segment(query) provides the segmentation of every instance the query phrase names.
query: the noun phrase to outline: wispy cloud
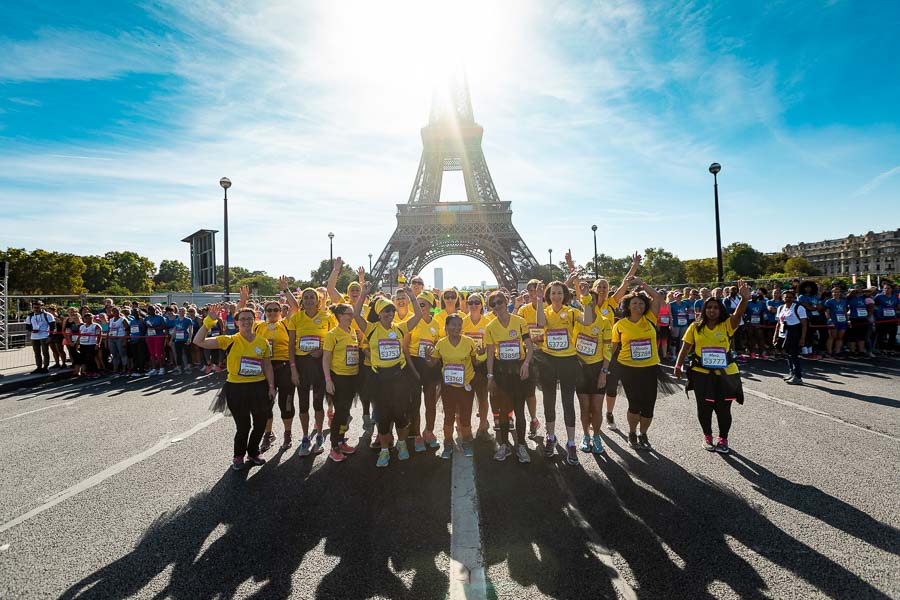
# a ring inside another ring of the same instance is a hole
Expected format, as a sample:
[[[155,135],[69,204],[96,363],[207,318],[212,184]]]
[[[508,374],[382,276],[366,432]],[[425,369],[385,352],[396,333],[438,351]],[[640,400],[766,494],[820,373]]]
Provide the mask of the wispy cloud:
[[[853,195],[855,197],[861,197],[869,194],[878,188],[889,179],[896,175],[900,174],[900,164],[878,175],[859,188]]]

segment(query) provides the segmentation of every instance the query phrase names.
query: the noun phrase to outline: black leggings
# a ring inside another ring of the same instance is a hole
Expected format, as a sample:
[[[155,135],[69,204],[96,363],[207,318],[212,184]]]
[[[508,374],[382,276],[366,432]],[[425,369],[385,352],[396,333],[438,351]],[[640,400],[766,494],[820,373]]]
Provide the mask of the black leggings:
[[[325,394],[325,381],[321,358],[314,358],[310,355],[295,355],[299,381],[298,393],[299,397],[299,414],[308,414],[310,406],[309,394],[311,389],[313,396],[313,410],[321,413],[324,409],[323,401]]]
[[[507,443],[509,430],[509,410],[513,410],[515,414],[516,438],[518,444],[525,444],[525,404],[527,389],[527,381],[523,381],[520,377],[521,361],[494,361],[494,379],[497,392],[491,395],[494,411],[499,413],[500,431],[499,443]]]
[[[890,351],[895,349],[896,345],[896,340],[898,328],[898,323],[882,322],[877,322],[876,324],[877,346],[880,351]]]
[[[382,436],[391,433],[392,424],[399,430],[408,426],[409,422],[407,416],[409,395],[406,376],[398,365],[391,368],[381,369],[368,375],[372,380],[377,408],[378,432]]]
[[[97,346],[94,344],[81,344],[79,350],[78,350],[81,363],[84,365],[86,373],[92,374],[97,372],[96,359]]]
[[[272,363],[274,374],[274,379],[278,397],[278,403],[282,419],[291,419],[295,416],[294,402],[293,404],[294,386],[291,377],[291,373],[288,361],[279,361],[273,360]]]
[[[704,434],[708,436],[712,436],[712,414],[716,413],[720,437],[727,439],[732,422],[731,407],[733,401],[720,399],[716,400],[712,400],[702,399],[699,393],[695,392],[697,407],[698,419]]]
[[[548,423],[554,423],[556,419],[556,386],[559,382],[561,400],[563,405],[565,423],[566,427],[575,427],[575,407],[574,400],[576,384],[580,376],[580,366],[576,356],[557,357],[545,354],[541,363],[540,376],[545,418]]]
[[[226,401],[236,426],[236,432],[234,438],[234,457],[242,457],[247,453],[251,458],[259,455],[259,444],[264,433],[267,420],[272,416],[271,405],[268,395],[267,381],[263,380],[259,382],[247,383],[238,383],[226,382],[225,387]]]
[[[622,383],[628,402],[628,413],[637,414],[644,418],[653,418],[657,396],[657,366],[645,367],[634,367],[618,364],[616,370]]]
[[[333,397],[334,411],[334,417],[330,429],[330,436],[332,448],[337,448],[341,442],[345,440],[345,436],[350,412],[351,403],[356,393],[356,385],[357,377],[354,375],[340,375],[336,374],[332,371],[330,375],[335,388],[335,392]]]

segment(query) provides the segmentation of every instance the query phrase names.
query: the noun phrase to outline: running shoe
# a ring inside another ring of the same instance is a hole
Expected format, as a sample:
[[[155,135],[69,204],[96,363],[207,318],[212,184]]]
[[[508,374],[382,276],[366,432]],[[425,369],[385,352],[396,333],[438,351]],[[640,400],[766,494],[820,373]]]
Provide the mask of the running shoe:
[[[186,374],[190,374],[192,373],[192,369],[190,366],[186,366],[188,367],[185,367],[183,372]]]
[[[233,471],[240,471],[246,468],[243,456],[237,457],[237,456],[233,458],[233,463],[231,467]]]
[[[538,419],[535,418],[531,420],[530,424],[529,437],[534,438],[537,434],[540,423]]]
[[[264,452],[268,451],[271,447],[276,438],[275,434],[271,432],[266,432],[263,436],[260,446],[260,452]]]
[[[323,435],[320,433],[315,436],[315,444],[313,447],[313,451],[316,455],[324,451],[324,444],[325,440]]]
[[[342,441],[338,446],[338,450],[345,455],[351,455],[356,453],[356,448],[348,445],[346,441]]]
[[[440,456],[441,459],[447,460],[451,459],[453,454],[453,450],[451,446],[446,444]]]
[[[758,359],[759,357],[756,352],[751,352],[750,354],[750,358],[753,359]]]
[[[332,448],[327,458],[335,462],[341,462],[346,460],[346,456],[340,452],[338,448]]]
[[[638,449],[640,446],[636,432],[629,432],[628,437],[629,445],[634,449]]]
[[[281,446],[281,449],[285,450],[289,449],[292,445],[292,434],[291,430],[285,430],[283,434],[283,442]]]
[[[475,438],[480,441],[489,442],[493,440],[493,439],[489,432],[487,428],[479,429],[476,433]]]
[[[495,452],[494,459],[498,461],[505,461],[507,457],[511,454],[511,450],[508,444],[504,443],[499,445],[497,451]]]
[[[783,378],[784,381],[790,381],[788,380],[794,379],[795,376],[792,374],[790,374],[784,377]]]
[[[614,431],[618,431],[618,427],[615,421],[613,413],[607,411],[606,416],[607,429]]]
[[[157,373],[156,369],[152,369],[146,372],[147,377],[148,376],[155,376]]]
[[[128,375],[132,378],[140,377],[141,375],[139,372],[135,371],[129,374],[131,375]]]
[[[769,360],[770,357],[769,356],[766,352],[763,352],[760,356],[761,359],[765,360]]]
[[[647,450],[651,450],[652,446],[649,441],[646,433],[641,433],[638,438],[640,445],[640,449]]]
[[[579,447],[580,451],[587,453],[591,452],[591,437],[584,433],[581,443]]]
[[[794,377],[786,381],[787,384],[792,385],[803,385],[804,382],[803,382],[802,378],[798,377]]]
[[[566,448],[566,462],[570,465],[578,465],[579,461],[578,456],[574,442],[568,442]]]
[[[730,451],[728,444],[727,439],[723,438],[724,437],[719,437],[715,447],[715,451],[721,454],[728,454]]]
[[[462,442],[463,455],[471,459],[474,455],[474,451],[473,446],[471,441],[466,441]]]
[[[390,457],[390,450],[386,448],[380,451],[376,464],[376,467],[386,467],[389,465]]]
[[[248,457],[247,461],[250,463],[250,466],[261,466],[266,463],[266,459],[262,458],[262,457],[258,455],[254,457]]]
[[[218,373],[222,371],[222,367],[218,365],[215,365],[213,368],[213,373]]]
[[[702,447],[706,450],[710,452],[715,451],[716,447],[713,443],[713,439],[712,435],[704,435]]]
[[[311,454],[311,450],[312,452],[310,441],[308,437],[304,436],[298,449],[297,454],[302,457],[305,457]]]
[[[409,460],[410,456],[406,441],[404,440],[399,440],[397,443],[398,459],[402,461]]]
[[[594,434],[592,441],[592,454],[602,454],[604,451],[604,449],[600,435]]]
[[[516,454],[519,462],[524,464],[525,463],[530,463],[531,461],[527,446],[524,444],[517,445]]]
[[[158,370],[157,375],[166,375],[166,369],[164,368],[162,368]]]
[[[212,370],[212,365],[206,365],[206,366],[203,372],[208,375]]]
[[[426,448],[424,438],[420,435],[415,438],[414,447],[415,452],[418,453],[425,452]]]
[[[553,458],[555,451],[556,440],[555,436],[547,436],[545,440],[544,451],[544,458]]]
[[[441,446],[433,433],[429,432],[425,432],[424,438],[426,443],[429,448],[435,449]]]
[[[175,375],[179,375],[183,372],[182,371],[180,367],[176,367],[172,370],[172,374]]]

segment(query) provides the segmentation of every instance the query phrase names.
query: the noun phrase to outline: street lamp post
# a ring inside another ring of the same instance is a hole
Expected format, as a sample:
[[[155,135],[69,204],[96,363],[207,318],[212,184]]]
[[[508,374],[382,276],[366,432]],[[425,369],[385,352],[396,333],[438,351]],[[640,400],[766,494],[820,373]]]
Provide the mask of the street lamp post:
[[[591,229],[593,233],[594,251],[594,276],[595,280],[599,278],[598,269],[598,261],[597,242],[596,233],[598,228],[597,225],[592,225]]]
[[[224,295],[226,300],[230,300],[230,284],[229,261],[229,251],[228,218],[227,191],[232,185],[230,180],[226,177],[222,177],[219,182],[220,186],[224,189]]]
[[[369,260],[369,272],[371,275],[372,269],[372,260],[373,254],[371,253],[368,254]]]
[[[549,257],[549,275],[552,280],[553,277],[553,271],[552,254],[553,250],[552,249],[548,249]]]
[[[723,270],[722,247],[720,230],[719,206],[717,180],[717,174],[721,171],[722,167],[719,163],[712,163],[709,168],[709,171],[714,177],[715,218],[716,230],[717,256],[717,266],[718,284],[721,288],[723,284]]]
[[[329,243],[329,253],[330,269],[334,270],[333,269],[334,265],[333,254],[333,243],[334,235],[333,231],[328,233]]]

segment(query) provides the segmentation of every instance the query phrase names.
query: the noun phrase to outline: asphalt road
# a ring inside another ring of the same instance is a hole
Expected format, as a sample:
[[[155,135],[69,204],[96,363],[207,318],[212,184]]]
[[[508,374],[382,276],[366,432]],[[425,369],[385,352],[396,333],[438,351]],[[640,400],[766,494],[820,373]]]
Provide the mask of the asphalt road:
[[[578,468],[545,459],[532,441],[532,464],[492,461],[493,446],[478,443],[474,462],[457,454],[458,468],[474,469],[477,511],[465,516],[451,511],[451,498],[457,493],[456,470],[433,451],[376,470],[374,452],[364,449],[340,465],[327,461],[324,453],[312,459],[269,450],[267,465],[240,474],[229,471],[233,423],[206,410],[222,379],[147,379],[57,383],[0,397],[0,598],[455,598],[451,537],[463,534],[463,517],[478,525],[487,598],[900,598],[900,394],[900,361],[880,360],[874,363],[816,363],[802,388],[783,385],[781,363],[756,363],[746,371],[747,403],[736,408],[728,458],[702,450],[693,402],[680,393],[659,400],[650,438],[656,448],[650,453],[631,451],[621,434],[604,431],[605,455],[581,454]],[[351,438],[366,445],[357,405]],[[615,412],[624,424],[624,397]]]

